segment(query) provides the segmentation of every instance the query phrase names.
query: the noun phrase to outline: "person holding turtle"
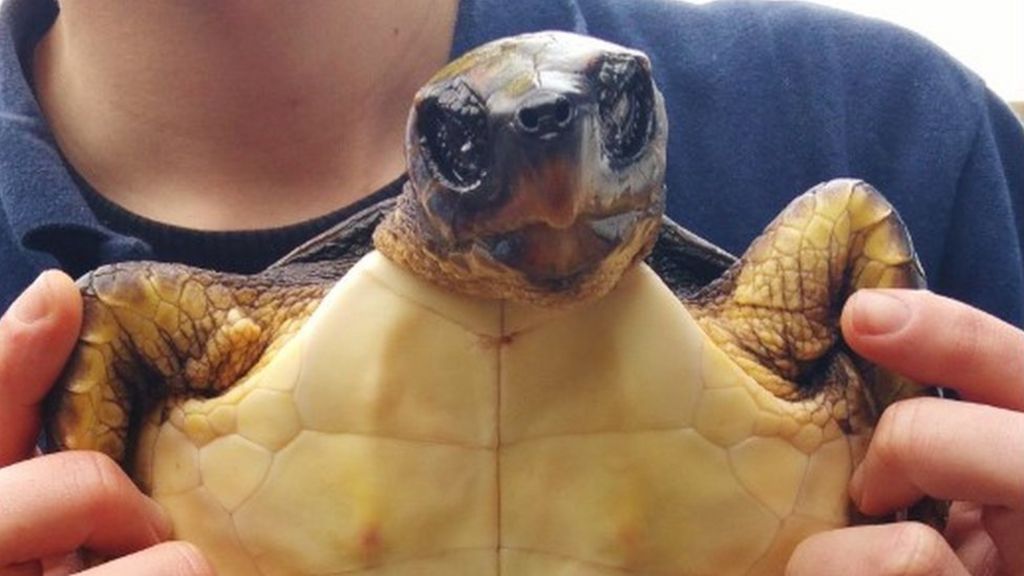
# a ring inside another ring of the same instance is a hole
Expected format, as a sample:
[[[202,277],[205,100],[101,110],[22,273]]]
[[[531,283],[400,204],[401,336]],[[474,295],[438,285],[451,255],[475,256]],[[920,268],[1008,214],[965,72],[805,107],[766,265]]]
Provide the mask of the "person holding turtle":
[[[945,535],[911,522],[821,533],[798,548],[789,565],[791,574],[1012,574],[1024,570],[1021,548],[1024,459],[1016,456],[1024,439],[1024,353],[1021,239],[1024,135],[1008,111],[970,74],[926,43],[892,27],[806,6],[727,4],[702,7],[657,2],[501,3],[482,0],[291,5],[124,5],[116,0],[85,3],[6,0],[2,16],[0,100],[0,198],[4,220],[0,298],[7,309],[0,327],[0,574],[67,573],[78,550],[116,559],[91,569],[92,574],[208,574],[211,569],[194,548],[167,539],[167,519],[110,461],[96,455],[68,453],[31,458],[41,419],[40,403],[63,365],[79,330],[81,300],[65,274],[39,271],[56,266],[75,276],[104,263],[136,259],[170,260],[240,272],[261,270],[299,242],[396,191],[389,183],[403,171],[402,140],[411,95],[448,59],[492,38],[554,27],[603,37],[647,52],[669,108],[667,207],[670,216],[737,253],[791,197],[821,180],[847,175],[864,178],[883,190],[904,216],[934,289],[973,306],[927,292],[860,292],[849,301],[841,319],[845,337],[855,352],[919,381],[950,387],[966,402],[920,399],[896,404],[887,411],[850,489],[855,503],[869,515],[903,508],[923,495],[955,501]]]

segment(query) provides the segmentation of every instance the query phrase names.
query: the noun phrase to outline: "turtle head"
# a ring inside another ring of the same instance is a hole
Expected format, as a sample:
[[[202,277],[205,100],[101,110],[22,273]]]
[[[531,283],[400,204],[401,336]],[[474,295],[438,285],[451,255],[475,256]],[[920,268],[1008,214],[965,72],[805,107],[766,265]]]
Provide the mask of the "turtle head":
[[[644,54],[599,40],[567,33],[546,32],[503,39],[478,48],[446,66],[417,95],[409,118],[406,143],[409,183],[396,211],[380,228],[375,238],[378,248],[397,262],[450,288],[479,296],[511,299],[542,304],[566,303],[599,296],[611,289],[628,266],[647,255],[657,235],[664,204],[666,117],[662,98],[654,83],[649,62]]]

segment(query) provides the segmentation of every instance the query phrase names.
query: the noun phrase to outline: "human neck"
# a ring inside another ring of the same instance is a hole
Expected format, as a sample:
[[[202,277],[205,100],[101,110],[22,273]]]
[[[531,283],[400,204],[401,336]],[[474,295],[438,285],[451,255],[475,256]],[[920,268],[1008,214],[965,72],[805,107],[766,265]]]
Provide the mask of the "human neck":
[[[65,0],[55,24],[37,48],[34,67],[37,94],[60,147],[73,167],[103,195],[137,214],[159,221],[199,229],[261,228],[290,224],[331,211],[368,194],[402,172],[405,119],[413,94],[449,57],[458,0],[371,0],[287,2],[267,0],[179,1]]]

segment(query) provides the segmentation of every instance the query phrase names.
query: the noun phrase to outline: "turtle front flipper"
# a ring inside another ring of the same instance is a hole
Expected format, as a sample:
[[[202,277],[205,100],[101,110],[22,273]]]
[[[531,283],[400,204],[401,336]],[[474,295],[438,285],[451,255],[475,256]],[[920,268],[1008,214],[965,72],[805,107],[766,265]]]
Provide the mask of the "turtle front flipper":
[[[47,403],[47,432],[54,449],[81,449],[102,451],[123,465],[131,463],[134,432],[148,414],[169,396],[214,396],[231,386],[258,365],[267,350],[279,346],[308,317],[330,285],[322,278],[298,279],[281,283],[282,274],[275,273],[275,283],[259,281],[259,277],[232,276],[178,265],[143,262],[105,266],[85,276],[77,282],[83,295],[83,324],[78,343]]]
[[[890,204],[871,186],[856,180],[836,180],[821,184],[794,200],[721,278],[685,301],[706,333],[759,384],[783,400],[826,407],[851,437],[855,460],[859,460],[880,412],[897,400],[931,393],[931,389],[856,357],[843,342],[838,324],[844,302],[859,288],[924,288],[924,276],[904,224]],[[919,519],[940,524],[942,507],[926,505]]]

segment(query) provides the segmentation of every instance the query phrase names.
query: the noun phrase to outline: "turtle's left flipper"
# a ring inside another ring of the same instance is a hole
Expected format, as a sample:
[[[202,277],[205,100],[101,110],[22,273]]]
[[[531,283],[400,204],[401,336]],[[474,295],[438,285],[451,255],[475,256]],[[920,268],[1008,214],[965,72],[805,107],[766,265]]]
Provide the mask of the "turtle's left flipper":
[[[291,269],[274,269],[248,279],[174,264],[139,262],[104,266],[77,281],[83,297],[83,324],[78,343],[47,400],[47,432],[53,449],[100,450],[122,465],[131,463],[133,431],[168,396],[207,397],[221,393],[256,367],[267,350],[285,341],[314,309],[335,278],[296,273]]]
[[[857,180],[835,180],[819,185],[793,201],[723,277],[685,301],[703,328],[753,379],[780,398],[796,401],[818,397],[830,403],[846,398],[849,411],[845,424],[856,434],[867,434],[883,409],[897,400],[931,393],[931,389],[854,356],[842,341],[838,323],[844,302],[859,288],[924,288],[924,276],[903,222],[889,203],[873,187]],[[941,519],[923,518],[934,523]]]

